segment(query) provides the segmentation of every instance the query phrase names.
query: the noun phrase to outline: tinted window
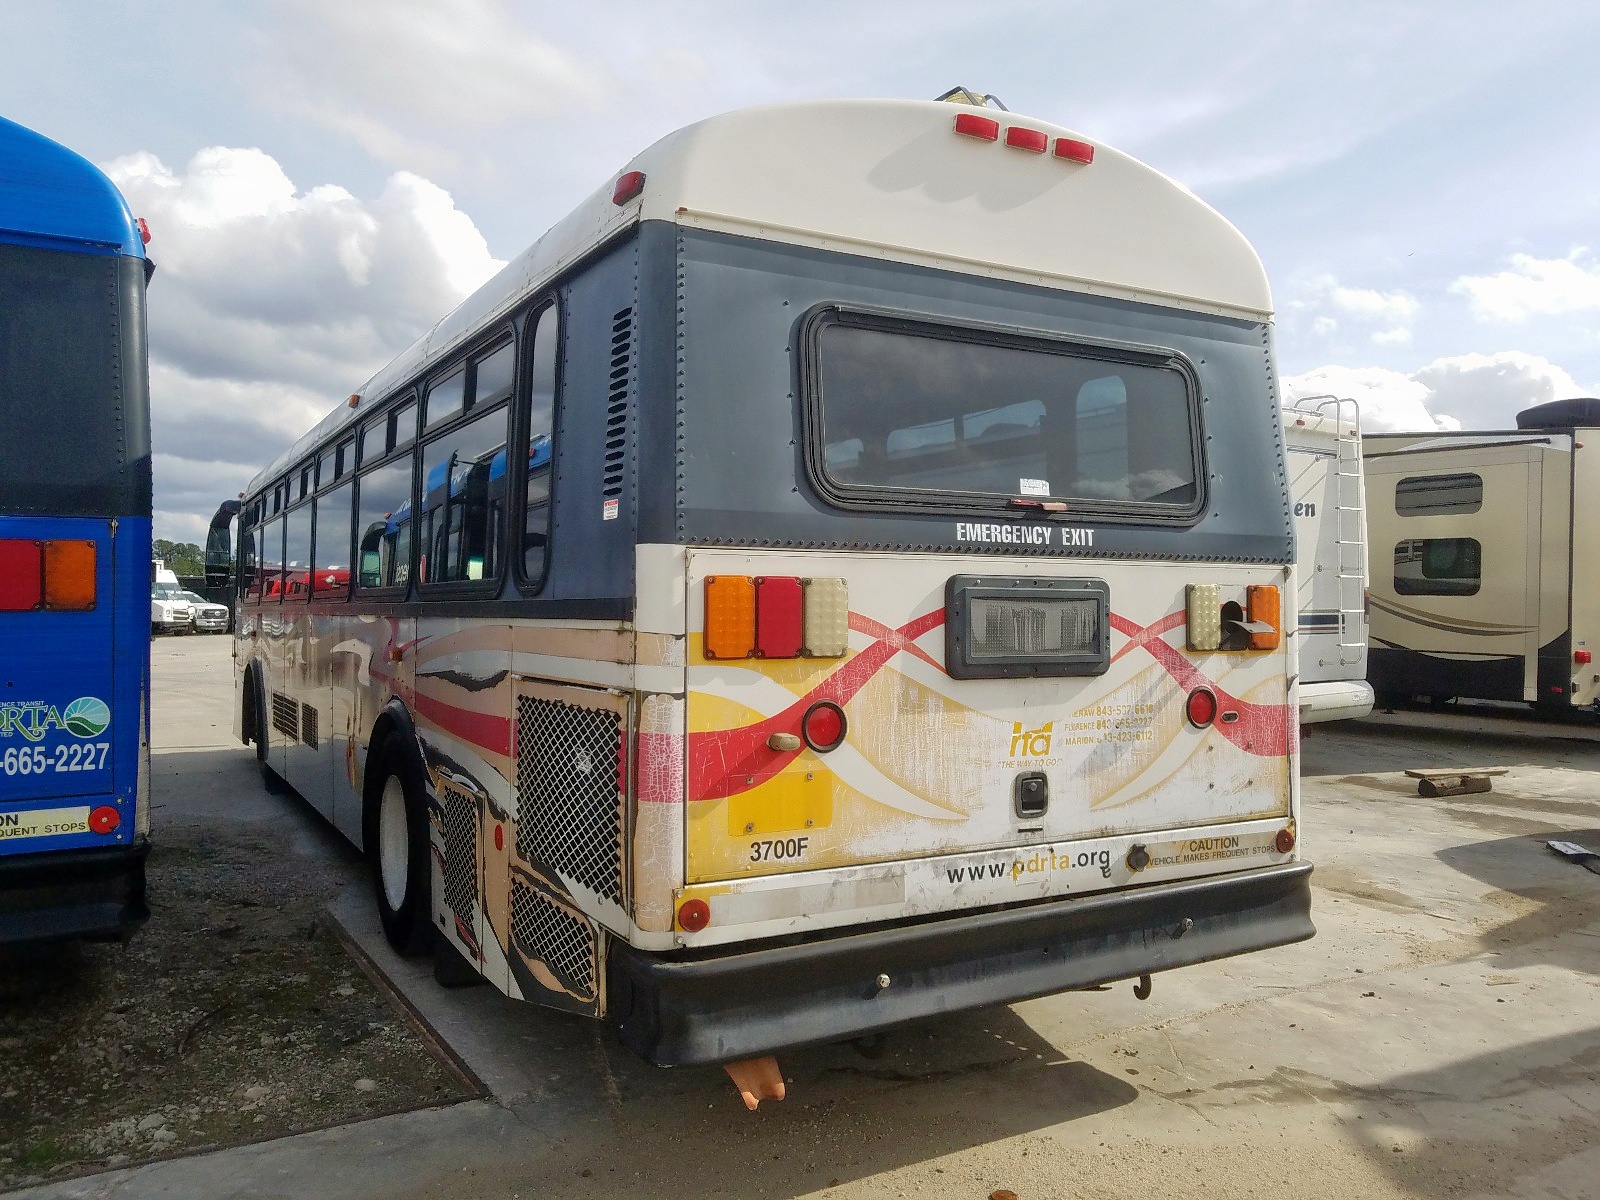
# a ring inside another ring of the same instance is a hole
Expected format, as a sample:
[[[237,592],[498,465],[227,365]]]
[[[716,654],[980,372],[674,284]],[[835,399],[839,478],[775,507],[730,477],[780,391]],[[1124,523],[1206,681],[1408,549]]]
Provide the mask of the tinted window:
[[[1176,367],[1115,360],[1073,350],[1005,340],[980,341],[955,331],[834,323],[819,328],[814,346],[822,445],[813,449],[827,482],[842,493],[947,502],[953,494],[1088,501],[1102,511],[1129,506],[1177,515],[1199,509],[1197,440],[1188,376]]]
[[[277,600],[281,594],[283,518],[275,518],[262,525],[260,533],[260,557],[261,569],[251,594],[252,598],[263,600]]]
[[[515,354],[514,343],[508,342],[481,359],[476,364],[474,386],[474,404],[486,404],[509,395],[512,389],[514,372]]]
[[[351,484],[345,483],[319,497],[316,502],[316,531],[313,557],[312,590],[316,596],[333,596],[347,594],[350,582],[350,526],[353,491]]]
[[[508,409],[500,407],[425,445],[423,452],[423,491],[419,538],[419,582],[428,583],[489,579],[501,573],[500,548],[504,532],[506,469],[505,439]]]
[[[1395,508],[1398,515],[1425,515],[1449,513],[1473,513],[1481,510],[1483,486],[1481,477],[1475,473],[1457,473],[1403,478],[1396,483]]]
[[[553,466],[553,424],[557,362],[559,343],[557,309],[552,305],[540,313],[535,330],[530,392],[528,399],[528,428],[530,437],[528,453],[523,542],[523,569],[527,580],[536,586],[542,583],[547,567],[547,551],[550,516],[550,485]]]
[[[434,384],[429,390],[427,396],[427,426],[432,427],[463,409],[465,394],[465,369],[461,368]]]
[[[240,525],[238,561],[239,567],[239,590],[244,597],[258,596],[257,571],[259,565],[257,551],[257,540],[258,532],[255,528]],[[251,509],[258,510],[260,505],[254,505]]]
[[[307,504],[290,511],[285,518],[284,574],[282,591],[286,601],[303,601],[309,596],[312,528],[312,506]]]
[[[135,260],[0,244],[0,482],[0,511],[109,516],[150,513],[149,421],[143,364],[143,264]]]
[[[358,585],[362,587],[404,586],[410,580],[412,459],[406,458],[360,475],[358,482],[357,548]]]
[[[1473,538],[1405,539],[1396,545],[1394,556],[1394,588],[1398,595],[1474,595],[1481,586],[1481,543]]]

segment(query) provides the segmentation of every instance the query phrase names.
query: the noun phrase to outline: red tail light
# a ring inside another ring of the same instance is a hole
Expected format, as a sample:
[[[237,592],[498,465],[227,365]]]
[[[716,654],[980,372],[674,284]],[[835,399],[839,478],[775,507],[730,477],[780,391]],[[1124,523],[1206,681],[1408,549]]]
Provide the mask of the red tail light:
[[[1578,665],[1589,665],[1592,661],[1592,652],[1586,649],[1579,649],[1574,652],[1574,662]]]
[[[43,598],[43,560],[40,544],[34,540],[0,539],[0,611],[31,611],[41,607]]]
[[[1216,695],[1208,688],[1198,688],[1189,694],[1186,705],[1187,717],[1191,724],[1198,728],[1206,728],[1215,720],[1218,710],[1218,701]]]
[[[809,708],[802,719],[801,733],[809,748],[817,753],[826,753],[835,749],[845,741],[848,726],[846,717],[839,705],[831,701],[820,701]]]
[[[794,658],[800,655],[803,644],[803,609],[801,580],[797,577],[755,577],[756,628],[756,649],[762,656],[772,658]]]

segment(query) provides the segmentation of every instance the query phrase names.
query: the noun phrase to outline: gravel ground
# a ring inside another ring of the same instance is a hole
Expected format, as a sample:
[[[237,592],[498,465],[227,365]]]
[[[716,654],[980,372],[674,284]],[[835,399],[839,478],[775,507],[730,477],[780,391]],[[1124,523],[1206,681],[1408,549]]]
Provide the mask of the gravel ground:
[[[256,781],[248,750],[232,747],[211,752],[156,752],[156,839],[148,867],[152,919],[126,944],[73,944],[0,959],[0,1190],[461,1100],[479,1090],[438,1054],[387,990],[371,980],[336,935],[326,902],[365,868],[295,797],[265,797]],[[286,825],[319,842],[316,853],[303,853],[279,832]],[[236,819],[254,808],[268,819]]]

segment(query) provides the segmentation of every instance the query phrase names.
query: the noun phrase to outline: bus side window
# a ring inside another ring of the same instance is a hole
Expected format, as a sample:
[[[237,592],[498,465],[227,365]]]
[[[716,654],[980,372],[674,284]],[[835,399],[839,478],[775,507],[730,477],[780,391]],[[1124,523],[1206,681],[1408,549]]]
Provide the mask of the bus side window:
[[[252,527],[246,528],[241,521],[238,556],[238,588],[241,595],[253,599],[259,598],[259,590],[257,580],[256,528]]]
[[[358,477],[357,522],[357,585],[362,588],[404,586],[410,579],[412,458],[407,456],[380,467],[366,471]]]
[[[287,514],[285,521],[285,550],[282,595],[286,602],[305,601],[309,594],[312,524],[312,505],[302,504]]]
[[[471,581],[494,578],[500,574],[499,547],[493,532],[504,522],[496,520],[496,509],[503,507],[505,472],[505,444],[508,409],[501,405],[425,445],[423,456],[423,493],[419,539],[419,583]]]
[[[349,555],[350,527],[353,494],[351,485],[346,483],[319,497],[316,502],[316,515],[312,562],[312,593],[319,598],[343,597],[348,594],[350,579]]]
[[[553,464],[553,421],[557,380],[557,362],[560,344],[557,307],[552,303],[539,314],[535,328],[531,377],[527,404],[529,436],[523,530],[523,571],[526,582],[536,588],[542,586],[547,569],[547,548],[550,519],[550,487]]]
[[[258,577],[258,585],[253,592],[252,598],[264,601],[276,600],[281,593],[283,518],[275,518],[262,525],[260,532],[260,569]]]

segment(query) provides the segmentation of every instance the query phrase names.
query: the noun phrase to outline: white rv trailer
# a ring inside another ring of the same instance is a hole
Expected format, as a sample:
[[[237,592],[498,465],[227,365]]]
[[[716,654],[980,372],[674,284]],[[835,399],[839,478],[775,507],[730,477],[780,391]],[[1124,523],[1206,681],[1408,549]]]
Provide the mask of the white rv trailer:
[[[1296,534],[1296,587],[1299,720],[1303,724],[1366,716],[1373,707],[1374,692],[1367,680],[1367,616],[1365,598],[1367,574],[1366,522],[1358,406],[1354,400],[1320,396],[1298,399],[1282,410],[1286,455]]]
[[[1309,864],[1301,857],[1286,597],[1293,557],[1264,270],[1245,237],[1189,192],[1132,158],[1044,121],[958,103],[866,101],[794,104],[720,116],[671,135],[644,153],[260,474],[214,527],[238,520],[237,723],[261,759],[375,860],[379,914],[394,945],[449,956],[509,994],[613,1021],[624,1043],[657,1063],[727,1062],[868,1032],[922,1016],[1143,975],[1309,937]]]
[[[1600,696],[1600,679],[1591,656],[1600,638],[1600,524],[1591,518],[1600,508],[1600,399],[1572,399],[1539,405],[1518,414],[1516,431],[1370,435],[1365,442],[1371,540],[1385,566],[1372,574],[1369,678],[1381,698],[1422,697],[1441,702],[1456,697],[1530,702],[1547,712],[1593,707]]]

